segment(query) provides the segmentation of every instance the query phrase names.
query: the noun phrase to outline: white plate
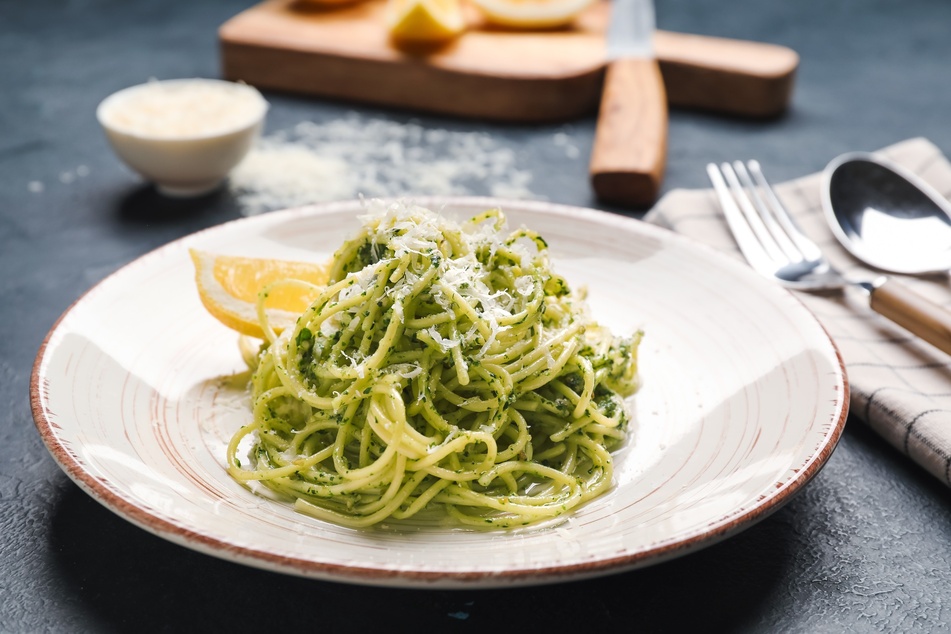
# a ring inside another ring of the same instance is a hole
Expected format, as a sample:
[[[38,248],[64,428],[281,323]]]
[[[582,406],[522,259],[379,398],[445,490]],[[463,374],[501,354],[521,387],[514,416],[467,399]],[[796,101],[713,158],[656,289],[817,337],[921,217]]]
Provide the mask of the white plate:
[[[252,566],[321,579],[390,586],[483,587],[543,583],[599,575],[647,565],[706,546],[739,531],[777,509],[817,473],[835,447],[846,418],[849,394],[841,359],[824,330],[796,298],[727,257],[661,229],[608,213],[549,204],[469,198],[418,200],[462,218],[499,203],[513,226],[524,224],[540,232],[550,244],[554,266],[574,285],[587,284],[594,315],[617,332],[645,329],[640,360],[644,386],[632,401],[636,419],[627,445],[616,454],[616,487],[555,525],[508,532],[449,530],[347,529],[295,513],[290,506],[251,493],[231,479],[224,469],[226,441],[249,417],[243,383],[225,379],[244,370],[234,334],[206,314],[195,292],[189,246],[220,253],[323,261],[358,225],[359,203],[351,202],[280,212],[232,222],[179,240],[142,257],[96,286],[66,312],[48,336],[35,365],[31,389],[34,419],[53,457],[79,486],[122,517],[160,536],[193,549]]]

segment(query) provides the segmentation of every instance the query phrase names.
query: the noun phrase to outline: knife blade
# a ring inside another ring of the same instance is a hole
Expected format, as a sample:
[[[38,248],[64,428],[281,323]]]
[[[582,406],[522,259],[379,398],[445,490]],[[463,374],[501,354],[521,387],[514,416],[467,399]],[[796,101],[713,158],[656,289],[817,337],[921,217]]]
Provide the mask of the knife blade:
[[[606,35],[608,60],[589,170],[593,190],[600,201],[626,206],[648,206],[655,201],[659,192],[666,164],[668,118],[665,86],[653,50],[655,18],[652,0],[613,0],[610,21]]]

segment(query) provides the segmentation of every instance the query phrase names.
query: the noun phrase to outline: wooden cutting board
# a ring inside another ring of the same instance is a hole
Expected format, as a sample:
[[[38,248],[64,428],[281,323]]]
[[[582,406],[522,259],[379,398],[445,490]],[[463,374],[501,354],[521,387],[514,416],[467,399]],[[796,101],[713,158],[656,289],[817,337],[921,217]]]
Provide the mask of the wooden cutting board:
[[[598,0],[568,28],[536,32],[505,30],[484,24],[474,8],[468,7],[469,30],[452,42],[440,48],[402,49],[390,42],[383,18],[385,0],[371,0],[337,8],[321,9],[293,0],[268,0],[235,16],[219,29],[224,77],[263,88],[464,117],[521,122],[567,120],[597,111],[606,62],[604,35],[610,8],[607,0]],[[655,47],[670,105],[754,117],[768,117],[780,114],[788,104],[799,59],[793,50],[777,45],[657,31]]]

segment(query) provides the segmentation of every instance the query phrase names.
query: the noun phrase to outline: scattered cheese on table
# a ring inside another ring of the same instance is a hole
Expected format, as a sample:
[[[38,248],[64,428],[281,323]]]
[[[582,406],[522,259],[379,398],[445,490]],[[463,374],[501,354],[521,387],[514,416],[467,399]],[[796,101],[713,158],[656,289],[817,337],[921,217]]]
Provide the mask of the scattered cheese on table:
[[[460,131],[426,127],[416,122],[399,123],[351,113],[340,119],[322,123],[302,122],[290,129],[263,137],[231,175],[229,188],[246,216],[276,209],[358,197],[398,197],[432,195],[484,195],[521,199],[540,198],[528,188],[532,180],[532,172],[519,168],[516,146],[508,144],[486,132]]]

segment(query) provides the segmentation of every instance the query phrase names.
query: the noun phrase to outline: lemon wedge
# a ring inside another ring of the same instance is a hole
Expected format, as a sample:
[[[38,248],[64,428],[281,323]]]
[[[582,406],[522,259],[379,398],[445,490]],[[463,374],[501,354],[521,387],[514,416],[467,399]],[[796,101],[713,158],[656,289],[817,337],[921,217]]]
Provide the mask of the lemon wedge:
[[[523,29],[532,29],[551,28],[566,25],[592,4],[595,0],[473,0],[474,4],[482,11],[490,22],[501,25]]]
[[[259,292],[271,283],[287,279],[300,280],[310,284],[279,286],[269,291],[265,306],[269,322],[276,333],[293,324],[297,318],[316,298],[328,280],[329,264],[323,264],[219,255],[191,249],[190,254],[195,267],[195,279],[200,299],[208,312],[226,326],[242,334],[263,339],[265,335],[258,320],[257,303]]]
[[[412,42],[428,42],[432,43],[447,41],[459,35],[465,27],[465,23],[460,0],[389,0],[387,11],[387,20],[390,33],[396,40]]]

